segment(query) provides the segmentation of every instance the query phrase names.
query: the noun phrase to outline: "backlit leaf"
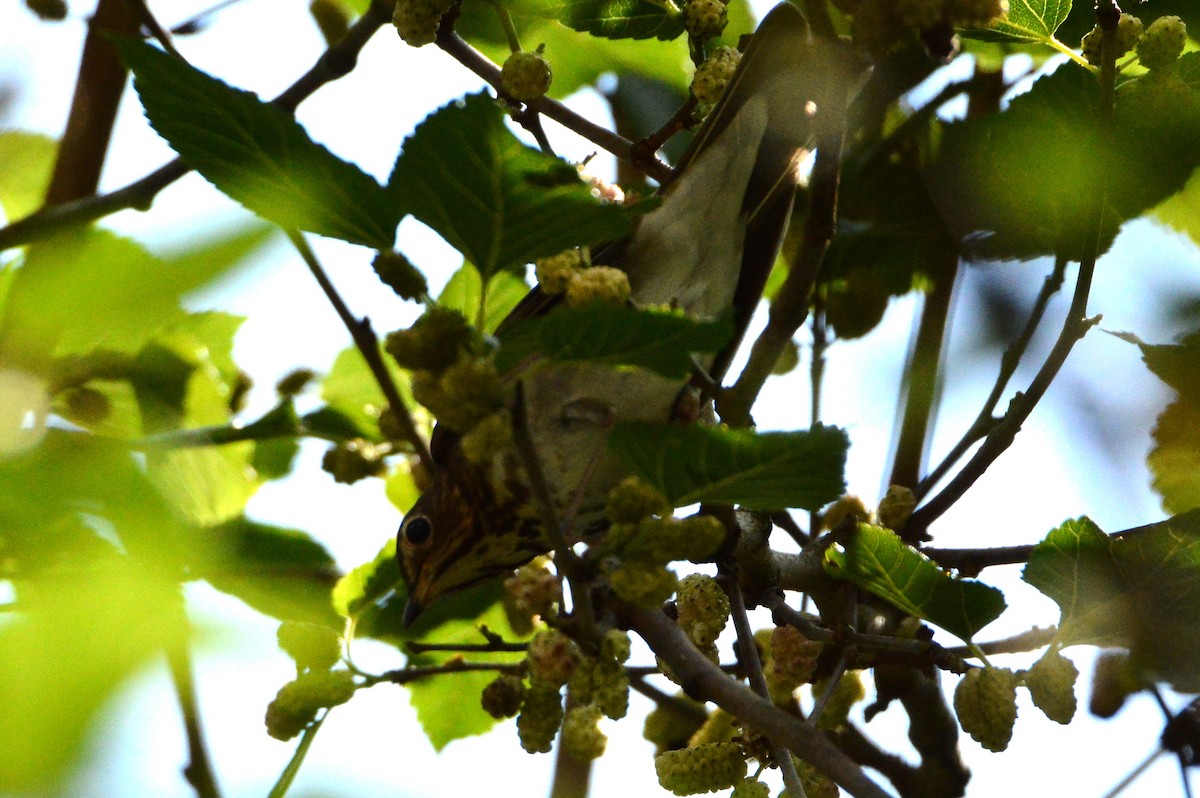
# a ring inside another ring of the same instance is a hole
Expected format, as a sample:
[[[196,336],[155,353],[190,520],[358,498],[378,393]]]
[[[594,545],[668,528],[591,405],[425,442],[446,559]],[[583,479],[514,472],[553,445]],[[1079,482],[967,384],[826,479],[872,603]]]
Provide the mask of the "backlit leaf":
[[[825,571],[835,577],[848,580],[906,612],[949,631],[965,641],[970,641],[977,632],[1000,615],[1006,607],[1002,592],[977,581],[955,578],[947,574],[933,562],[904,542],[890,529],[861,523],[852,537],[825,550]]]

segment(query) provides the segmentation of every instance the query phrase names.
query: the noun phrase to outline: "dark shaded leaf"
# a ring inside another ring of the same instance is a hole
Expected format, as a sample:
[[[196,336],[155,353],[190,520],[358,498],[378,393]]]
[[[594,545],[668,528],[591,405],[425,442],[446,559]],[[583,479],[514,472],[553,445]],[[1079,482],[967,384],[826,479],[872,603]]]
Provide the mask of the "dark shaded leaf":
[[[848,440],[843,429],[819,426],[808,431],[756,433],[752,431],[700,426],[671,426],[646,423],[618,424],[609,437],[609,446],[633,472],[658,489],[677,507],[699,502],[735,504],[754,509],[800,508],[814,510],[839,497],[846,490],[843,476]]]
[[[668,378],[684,378],[693,368],[692,354],[719,352],[734,334],[731,321],[705,322],[672,313],[637,309],[600,303],[593,303],[581,308],[563,307],[515,326],[503,339],[503,344],[497,357],[497,367],[504,372],[529,356],[540,355],[557,361],[583,361],[614,366],[640,366]]]

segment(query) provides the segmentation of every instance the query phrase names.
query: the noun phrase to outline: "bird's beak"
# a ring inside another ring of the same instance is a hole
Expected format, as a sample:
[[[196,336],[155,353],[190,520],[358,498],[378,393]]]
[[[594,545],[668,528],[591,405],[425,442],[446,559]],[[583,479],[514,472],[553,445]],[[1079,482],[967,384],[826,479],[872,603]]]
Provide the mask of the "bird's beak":
[[[404,611],[402,621],[404,627],[409,628],[413,625],[423,611],[424,607],[416,598],[410,595],[407,601]]]

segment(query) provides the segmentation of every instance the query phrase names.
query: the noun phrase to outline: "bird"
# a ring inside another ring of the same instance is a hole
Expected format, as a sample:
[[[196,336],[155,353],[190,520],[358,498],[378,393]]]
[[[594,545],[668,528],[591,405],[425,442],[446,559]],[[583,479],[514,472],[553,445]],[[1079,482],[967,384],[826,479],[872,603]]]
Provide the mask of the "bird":
[[[641,217],[631,237],[598,250],[593,261],[622,269],[627,275],[634,305],[669,306],[701,320],[732,316],[736,333],[726,348],[702,364],[715,385],[722,379],[760,298],[785,234],[801,178],[800,167],[822,114],[844,113],[847,99],[845,54],[836,42],[815,37],[803,14],[790,3],[780,3],[760,23],[723,94],[660,189],[661,205]],[[430,483],[401,522],[397,536],[397,557],[407,590],[406,626],[437,598],[509,572],[552,548],[552,540],[517,450],[505,451],[481,466],[462,455],[457,435],[438,425],[431,441],[436,470]],[[626,474],[618,460],[606,451],[606,438],[614,422],[672,420],[689,379],[669,379],[639,368],[621,369],[590,363],[549,363],[521,378],[519,389],[522,418],[558,517],[570,520],[574,540],[604,528],[604,498]],[[535,287],[496,330],[502,350],[506,335],[526,319],[550,312],[562,299]]]

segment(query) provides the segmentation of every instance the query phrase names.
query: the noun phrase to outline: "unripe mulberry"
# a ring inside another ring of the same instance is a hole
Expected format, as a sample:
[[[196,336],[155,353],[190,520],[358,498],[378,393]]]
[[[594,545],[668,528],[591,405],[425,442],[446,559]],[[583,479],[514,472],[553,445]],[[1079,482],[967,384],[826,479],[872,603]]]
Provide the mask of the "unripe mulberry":
[[[518,734],[522,748],[530,753],[544,753],[549,751],[563,718],[562,698],[558,687],[534,679],[531,683],[517,719]]]
[[[1039,659],[1024,675],[1024,681],[1034,703],[1050,719],[1061,724],[1068,724],[1072,719],[1076,710],[1076,698],[1074,692],[1074,685],[1079,673],[1074,663],[1056,650],[1051,650]]]
[[[410,300],[419,300],[428,293],[428,287],[424,276],[403,253],[393,250],[380,250],[373,260],[372,267],[381,281],[403,299]]]
[[[769,798],[770,792],[768,785],[753,778],[745,778],[736,783],[732,792],[729,798]]]
[[[688,697],[680,692],[674,698],[675,704],[660,704],[645,717],[643,728],[643,738],[655,745],[657,754],[684,747],[705,721],[704,705]]]
[[[588,705],[586,706],[576,706],[567,711],[562,726],[562,742],[564,747],[578,759],[588,761],[599,758],[606,749],[607,737],[598,727],[603,714],[598,706]]]
[[[893,530],[900,530],[907,522],[916,507],[916,496],[910,488],[899,485],[890,485],[887,490],[877,509],[878,520],[881,525]]]
[[[623,305],[631,296],[631,287],[626,273],[618,268],[606,266],[595,266],[575,273],[569,280],[566,291],[567,304],[571,307],[581,307],[597,301],[614,305]]]
[[[537,560],[517,569],[515,573],[504,582],[506,599],[510,599],[513,609],[528,616],[546,616],[552,614],[555,604],[562,602],[562,585],[559,577]]]
[[[520,678],[511,674],[502,674],[483,688],[481,696],[481,703],[484,710],[494,718],[501,719],[515,716],[521,709],[526,693],[526,687]]]
[[[462,353],[470,347],[474,340],[474,332],[462,314],[452,309],[436,306],[429,309],[408,329],[391,332],[386,337],[384,347],[400,367],[415,371],[426,371],[437,376],[458,361]]]
[[[513,99],[523,102],[539,99],[547,93],[552,81],[552,68],[539,49],[536,53],[523,51],[513,53],[506,59],[501,72],[501,83],[504,93]]]
[[[637,477],[631,476],[623,480],[609,492],[606,505],[606,514],[614,523],[636,523],[649,516],[670,514],[671,508],[669,503],[657,490]]]
[[[705,743],[689,748],[664,752],[655,758],[655,769],[661,786],[677,795],[690,795],[730,788],[746,776],[747,766],[740,744],[731,742]]]
[[[532,678],[557,687],[566,684],[583,657],[574,642],[559,630],[550,629],[537,632],[529,643],[527,655],[528,668]]]
[[[691,92],[699,102],[706,104],[714,104],[719,100],[729,81],[733,76],[740,61],[741,53],[734,47],[722,47],[715,50],[697,67],[691,83]]]
[[[1017,677],[1011,670],[991,667],[973,669],[964,675],[956,688],[953,703],[961,727],[986,749],[996,752],[1005,750],[1011,738],[1013,726],[1017,717],[1016,692]]]
[[[385,467],[382,451],[372,443],[363,439],[339,442],[327,450],[322,460],[322,469],[332,475],[336,482],[346,484],[352,484],[362,479],[380,475]]]
[[[295,661],[298,670],[330,670],[340,657],[341,646],[338,634],[331,628],[322,624],[294,621],[284,621],[277,630],[278,645]]]
[[[332,671],[309,671],[283,686],[269,705],[266,714],[265,721],[269,735],[280,740],[288,740],[302,732],[313,720],[318,710],[339,705],[349,700],[356,689],[352,674],[345,670]]]
[[[821,522],[822,529],[830,530],[837,526],[846,516],[853,516],[860,523],[867,523],[870,519],[870,514],[862,500],[856,495],[846,494],[833,503],[822,515]]]
[[[1092,691],[1089,703],[1089,711],[1097,717],[1108,718],[1116,714],[1129,696],[1144,687],[1136,676],[1128,651],[1102,651],[1097,657],[1094,665]]]
[[[411,46],[420,47],[433,42],[436,38],[437,29],[441,18],[453,3],[448,0],[398,0],[393,15],[392,21],[402,39]]]
[[[714,643],[726,625],[730,612],[728,596],[713,577],[694,573],[680,581],[677,590],[677,621],[689,638],[699,647],[707,647]]]
[[[819,642],[810,640],[793,626],[777,626],[771,633],[765,673],[771,698],[778,704],[786,703],[795,689],[808,681],[816,667],[816,661],[823,645]]]
[[[674,593],[678,583],[675,574],[663,565],[633,561],[623,563],[608,574],[608,581],[614,592],[624,600],[643,608],[657,608]]]
[[[689,35],[696,40],[703,41],[719,36],[725,28],[728,22],[726,5],[720,0],[687,0],[683,8],[684,26]]]
[[[1168,68],[1174,65],[1181,55],[1187,40],[1186,26],[1179,16],[1170,15],[1161,17],[1150,24],[1145,30],[1136,47],[1137,56],[1141,64],[1151,70]]]
[[[535,263],[535,272],[538,283],[542,290],[550,295],[564,293],[572,278],[581,270],[591,266],[589,250],[585,247],[568,249],[556,255],[538,259]]]

